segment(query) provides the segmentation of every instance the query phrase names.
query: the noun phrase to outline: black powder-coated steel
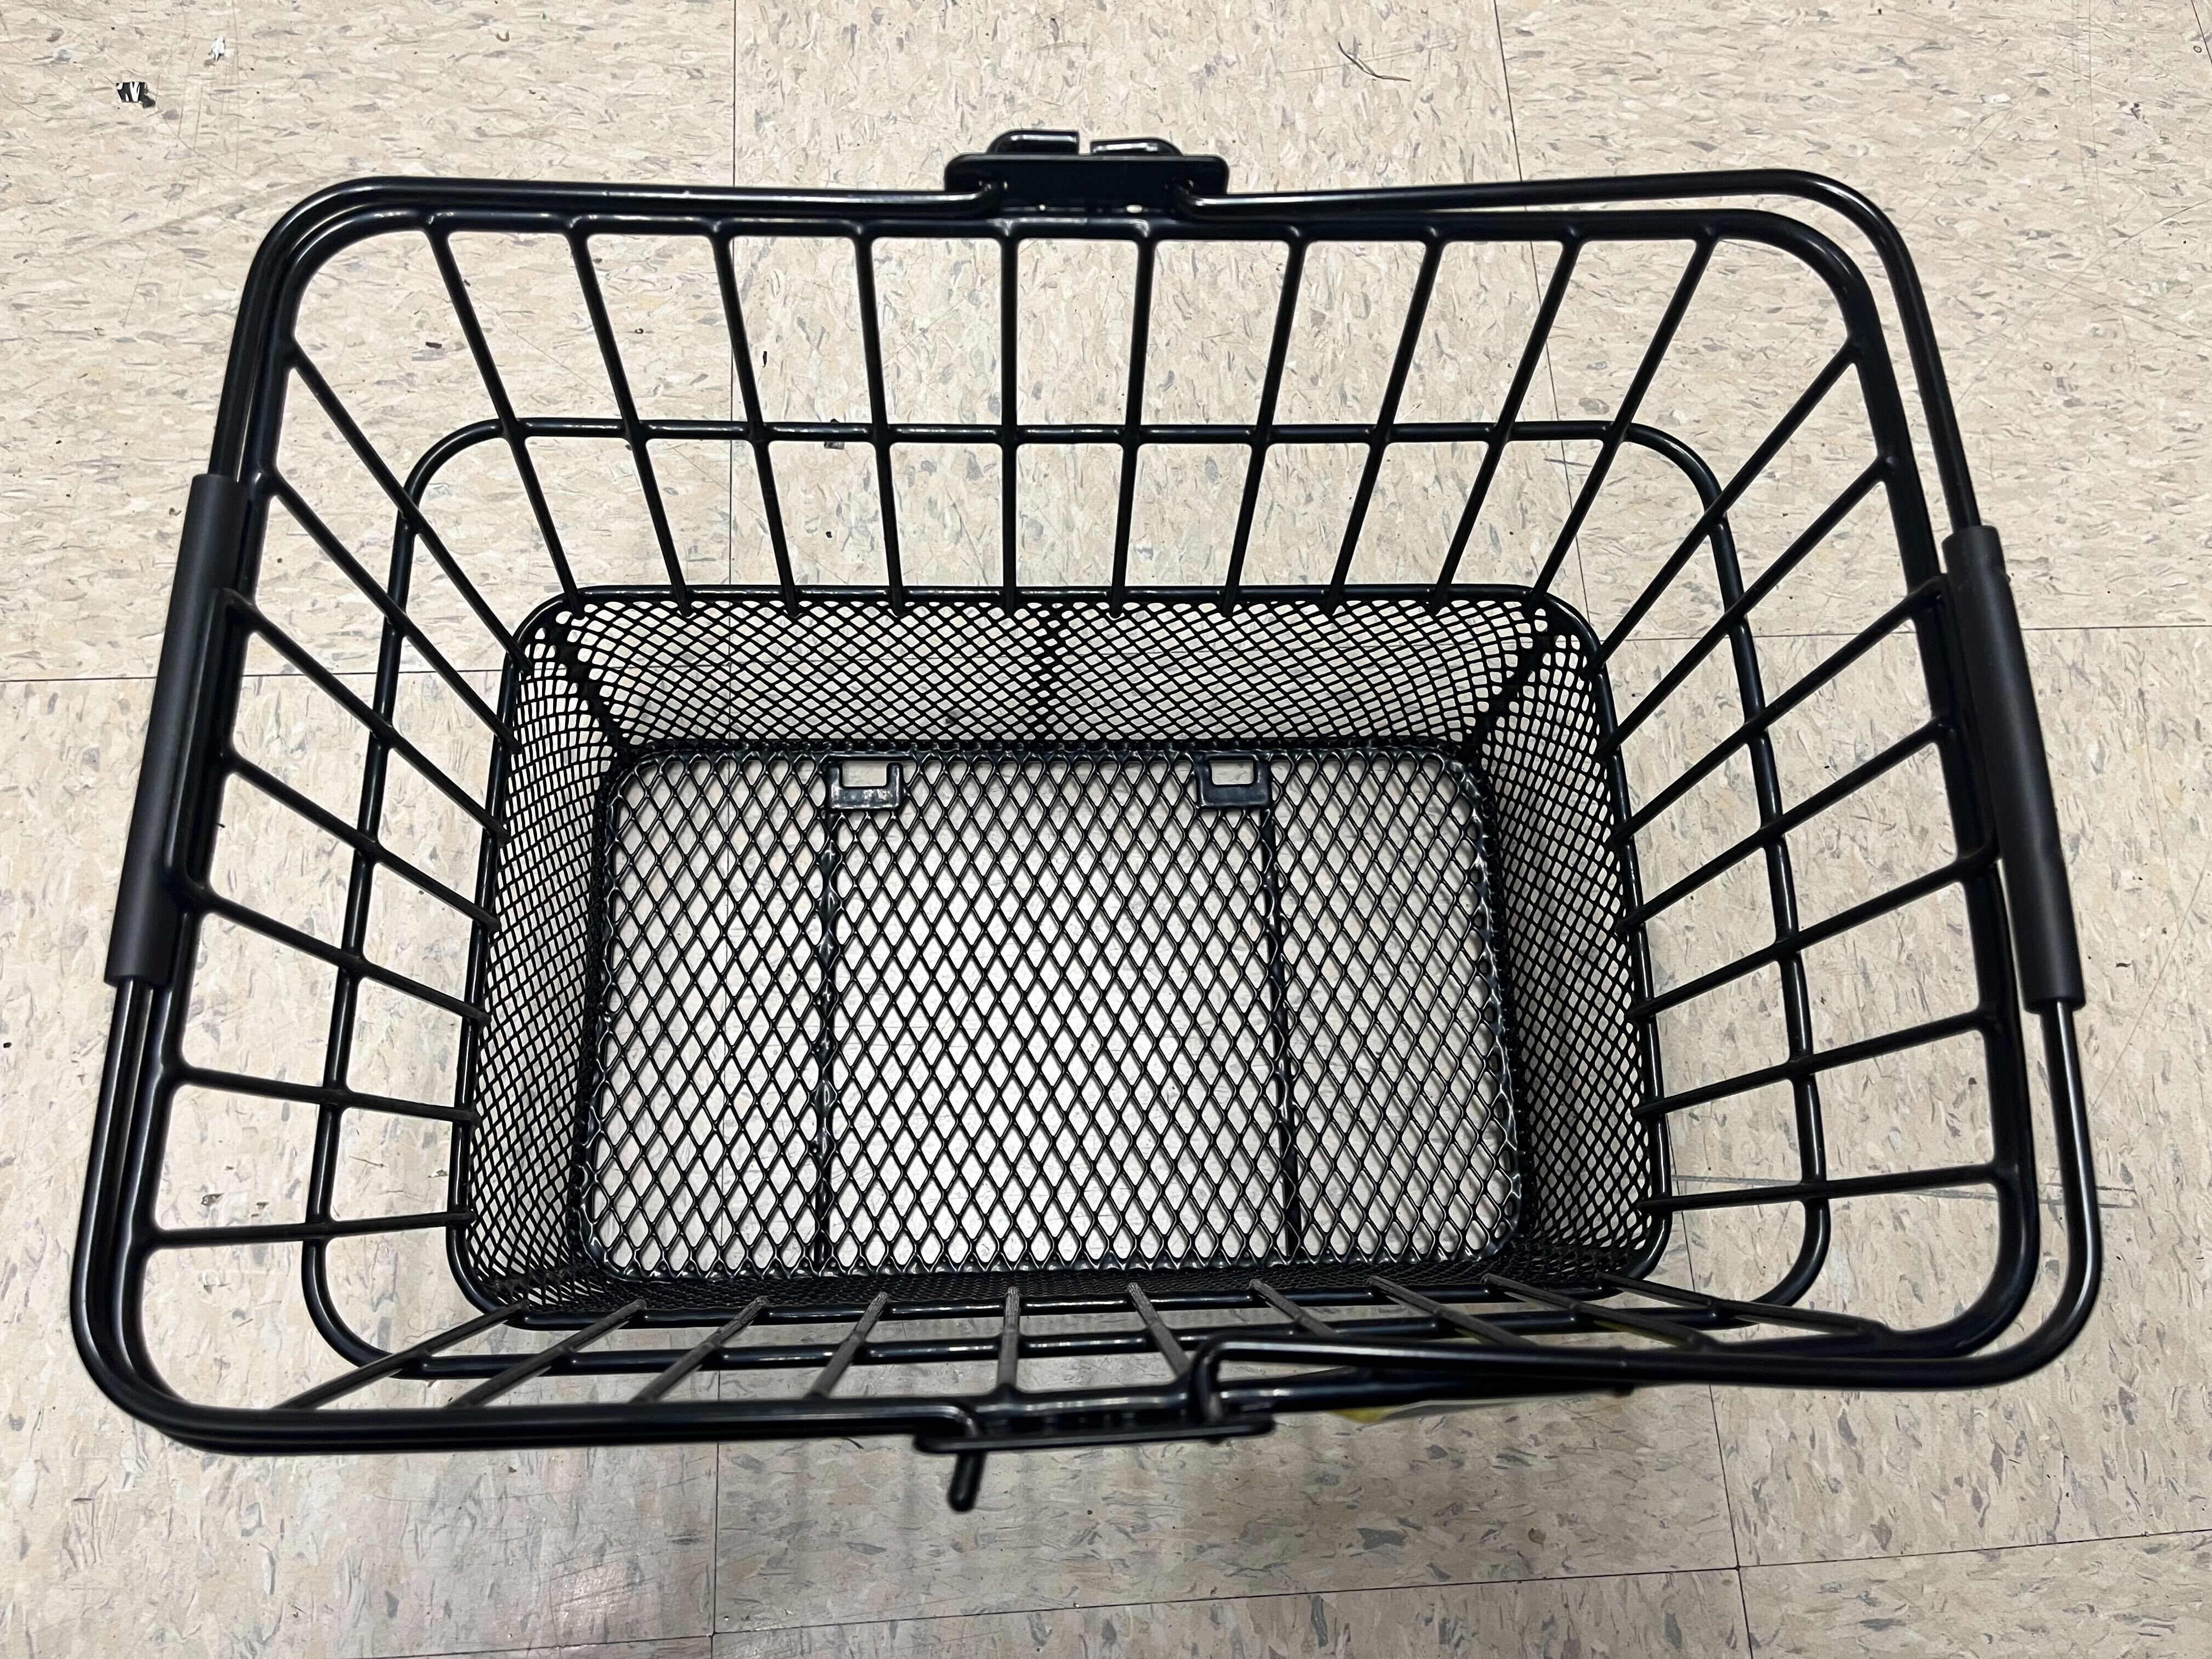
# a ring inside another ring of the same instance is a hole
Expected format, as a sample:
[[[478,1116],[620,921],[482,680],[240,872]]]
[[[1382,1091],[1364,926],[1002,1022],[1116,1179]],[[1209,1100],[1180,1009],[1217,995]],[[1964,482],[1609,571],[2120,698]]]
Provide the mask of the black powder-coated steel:
[[[1980,524],[1923,300],[1894,229],[1857,195],[1811,174],[1771,173],[1233,197],[1218,159],[1039,131],[953,163],[945,192],[817,192],[385,180],[343,185],[304,202],[270,234],[244,294],[209,473],[194,481],[108,968],[118,995],[76,1264],[74,1320],[85,1363],[114,1400],[181,1440],[223,1450],[307,1451],[899,1433],[955,1458],[954,1507],[974,1503],[988,1451],[1261,1434],[1279,1412],[1689,1382],[1960,1388],[2021,1375],[2063,1348],[2094,1300],[2099,1243],[2072,1016],[2081,986],[2038,726],[1995,534]],[[292,331],[305,283],[346,247],[390,234],[425,238],[491,410],[401,468],[383,456]],[[1725,480],[1641,407],[1717,249],[1750,243],[1800,259],[1834,293],[1844,343]],[[296,1244],[308,1312],[349,1371],[271,1410],[189,1403],[154,1370],[141,1319],[149,1259],[165,1249]],[[890,417],[872,251],[889,236],[989,240],[1003,259],[998,418],[935,425]],[[1181,239],[1279,246],[1285,271],[1253,421],[1163,424],[1144,409],[1156,251]],[[852,246],[871,410],[866,421],[767,420],[730,252],[737,236],[826,236]],[[1133,244],[1136,294],[1124,417],[1087,426],[1017,419],[1015,270],[1042,236]],[[1995,1262],[1985,1291],[1958,1317],[1911,1333],[1814,1301],[1838,1200],[1960,1187],[1986,1190]],[[607,234],[703,242],[734,356],[737,419],[672,421],[641,414],[589,249]],[[1285,423],[1277,411],[1308,250],[1346,240],[1414,242],[1421,261],[1374,420]],[[318,1136],[302,1212],[251,1226],[166,1227],[150,1207],[171,1101],[188,1085],[312,1109]],[[183,1054],[197,936],[216,917],[326,963],[337,986],[319,1082],[204,1070]],[[1477,241],[1553,243],[1559,253],[1494,418],[1405,422],[1398,412],[1445,251]],[[495,230],[565,240],[615,416],[519,412],[451,245]],[[1962,1037],[1982,1046],[1990,1158],[1837,1176],[1826,1166],[1820,1083],[1833,1069]],[[1976,1006],[1880,1036],[1819,1045],[1807,956],[1939,890],[1961,897],[1979,985]],[[1603,419],[1534,419],[1529,396],[1586,250],[1621,240],[1688,250],[1620,405]],[[1800,916],[1790,834],[1926,750],[1940,758],[1959,855],[1813,921]],[[1764,690],[1756,607],[1866,500],[1886,509],[1901,562],[1890,609],[1776,696]],[[1931,717],[1806,799],[1784,799],[1771,742],[1776,725],[1899,629],[1918,642]],[[1604,638],[1553,589],[1617,461],[1633,449],[1675,467],[1705,509]],[[353,876],[336,939],[255,911],[209,884],[223,789],[240,780],[350,849]],[[1129,579],[1139,458],[1158,444],[1216,446],[1250,459],[1221,584],[1163,590]],[[351,823],[237,753],[229,732],[250,641],[325,692],[362,732],[361,813]],[[1002,546],[991,586],[930,589],[904,576],[891,456],[902,445],[998,452]],[[484,443],[506,451],[557,591],[517,629],[500,619],[422,505],[447,465]],[[1018,564],[1017,454],[1036,446],[1097,447],[1119,459],[1110,580],[1092,590],[1039,586]],[[655,479],[655,450],[732,442],[757,476],[778,581],[746,589],[687,581]],[[328,1280],[332,1239],[434,1227],[479,1317],[389,1354],[345,1322]],[[792,446],[857,445],[874,457],[884,565],[875,585],[825,588],[796,578],[777,476]],[[667,577],[647,588],[584,585],[538,472],[533,444],[623,445]],[[1729,513],[1839,385],[1863,394],[1872,452],[1862,474],[1755,574],[1738,562]],[[1316,442],[1365,452],[1332,574],[1302,588],[1248,580],[1258,488],[1272,452]],[[384,618],[374,686],[343,679],[256,604],[260,542],[272,505],[287,513]],[[1389,586],[1350,579],[1388,451],[1479,441],[1484,459],[1430,580]],[[1529,586],[1456,580],[1510,448],[1573,441],[1596,450]],[[333,1216],[340,1125],[347,1113],[403,1114],[450,1127],[453,1187],[443,1211],[366,1221]],[[1666,1151],[1674,1114],[1769,1086],[1791,1092],[1799,1171],[1788,1182],[1676,1188]],[[1655,1278],[1675,1213],[1753,1206],[1795,1218],[1796,1265],[1762,1297],[1724,1298]],[[1780,988],[1785,1054],[1764,1067],[1670,1090],[1658,1030],[1667,1012],[1758,971]],[[456,1022],[459,1084],[450,1102],[393,1099],[349,1083],[362,986],[393,990]],[[288,396],[320,410],[395,515],[393,555],[380,575],[322,520],[277,459]],[[1646,927],[1741,863],[1765,871],[1772,940],[1682,983],[1654,984]],[[1639,880],[1635,838],[1704,779],[1746,764],[1760,827],[1656,893]],[[1911,430],[1867,281],[1829,238],[1794,216],[1705,203],[1755,195],[1839,213],[1875,250],[1898,311],[1960,574],[1941,567]],[[1734,674],[1741,724],[1666,783],[1632,798],[1623,747],[1711,656]],[[379,825],[395,756],[482,828],[477,884],[462,892],[385,843]],[[469,921],[471,967],[458,993],[383,964],[368,948],[372,893],[397,880]],[[2043,1028],[2067,1265],[2052,1311],[2006,1347],[2040,1249],[2022,1001]],[[1647,692],[1614,707],[1614,658],[1681,574],[1704,563],[1723,608]],[[403,665],[435,672],[489,737],[489,787],[454,778],[394,721]],[[496,708],[448,660],[409,597],[425,555],[502,653]],[[987,1392],[839,1393],[851,1366],[993,1366]],[[1023,1389],[1024,1361],[1150,1355],[1145,1382]],[[784,1369],[811,1379],[781,1395],[672,1401],[683,1376]],[[568,1333],[534,1357],[452,1351],[499,1322]],[[318,1411],[358,1386],[421,1382],[422,1405]],[[507,1390],[581,1374],[639,1382],[580,1401]],[[619,1328],[670,1331],[671,1346],[606,1346]],[[445,1410],[428,1385],[475,1384]]]

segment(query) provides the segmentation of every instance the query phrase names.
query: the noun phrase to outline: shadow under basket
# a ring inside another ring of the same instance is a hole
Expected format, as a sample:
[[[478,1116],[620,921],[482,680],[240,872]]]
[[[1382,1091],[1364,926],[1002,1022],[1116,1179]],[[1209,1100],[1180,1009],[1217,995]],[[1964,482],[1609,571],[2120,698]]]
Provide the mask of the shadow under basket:
[[[1654,1130],[1638,1121],[1637,965],[1616,919],[1626,893],[1589,641],[1562,608],[1525,592],[1263,601],[1226,611],[1212,598],[1047,599],[1011,610],[973,595],[784,606],[772,597],[600,597],[539,617],[508,689],[519,747],[498,783],[496,910],[467,1103],[480,1115],[463,1164],[461,1256],[485,1295],[592,1313],[623,1304],[735,1311],[752,1297],[836,1304],[1118,1295],[1134,1274],[1157,1296],[1243,1294],[1261,1268],[1283,1290],[1364,1291],[1370,1274],[1465,1291],[1487,1267],[1559,1282],[1635,1271],[1660,1239]]]
[[[2082,992],[2048,770],[1996,533],[1980,520],[1923,300],[1888,221],[1832,181],[1778,173],[1235,196],[1220,159],[1032,131],[952,161],[943,191],[822,193],[386,179],[325,191],[274,228],[246,286],[209,470],[192,484],[110,946],[116,1005],[74,1265],[72,1322],[88,1371],[129,1412],[197,1447],[284,1454],[895,1435],[954,1458],[951,1501],[972,1504],[991,1452],[1261,1436],[1286,1411],[1376,1411],[1671,1383],[1961,1389],[2016,1377],[2063,1350],[2094,1305],[2100,1249],[2073,1014]],[[1848,228],[1881,266],[1919,398],[1916,434],[1867,276],[1810,213]],[[1613,378],[1542,419],[1547,361]],[[1044,419],[1107,356],[1115,375],[1086,419]],[[2056,1291],[2034,1300],[2049,1193],[2065,1233]],[[1930,1238],[1965,1268],[1941,1286],[1900,1261]],[[1795,199],[1806,216],[1715,204]]]

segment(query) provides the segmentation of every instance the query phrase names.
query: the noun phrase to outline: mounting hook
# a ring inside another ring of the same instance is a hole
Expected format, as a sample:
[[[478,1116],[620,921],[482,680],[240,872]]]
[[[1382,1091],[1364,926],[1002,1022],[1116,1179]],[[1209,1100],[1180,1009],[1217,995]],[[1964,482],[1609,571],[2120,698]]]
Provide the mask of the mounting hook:
[[[1096,139],[1085,154],[1079,133],[1070,130],[1025,129],[1001,133],[983,153],[961,154],[946,165],[945,189],[969,193],[997,185],[1004,191],[1000,205],[1013,208],[1151,210],[1176,209],[1184,197],[1224,195],[1228,190],[1228,164],[1218,155],[1185,155],[1171,142],[1156,137]]]

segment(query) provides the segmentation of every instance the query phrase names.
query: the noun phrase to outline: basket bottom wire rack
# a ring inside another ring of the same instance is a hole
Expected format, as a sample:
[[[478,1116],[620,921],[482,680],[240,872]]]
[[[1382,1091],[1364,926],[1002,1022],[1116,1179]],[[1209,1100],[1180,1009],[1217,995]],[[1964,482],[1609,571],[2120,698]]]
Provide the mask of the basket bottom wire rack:
[[[641,1378],[629,1405],[662,1404],[702,1368],[743,1378],[783,1370],[806,1373],[805,1386],[738,1416],[715,1413],[715,1437],[733,1439],[890,1431],[911,1433],[917,1449],[953,1457],[947,1500],[956,1511],[974,1507],[990,1454],[1196,1440],[1216,1443],[1271,1432],[1277,1407],[1337,1410],[1361,1419],[1452,1401],[1491,1402],[1609,1386],[1580,1370],[1569,1380],[1547,1370],[1547,1356],[1588,1357],[1560,1343],[1598,1334],[1626,1352],[1675,1352],[1690,1365],[1723,1347],[1726,1332],[1762,1332],[1846,1360],[1880,1356],[1898,1334],[1879,1320],[1815,1309],[1724,1297],[1648,1277],[1603,1273],[1580,1295],[1478,1269],[1469,1281],[1428,1293],[1376,1273],[1334,1291],[1291,1292],[1269,1274],[1211,1291],[1160,1297],[1191,1316],[1172,1325],[1142,1280],[1029,1303],[1017,1285],[999,1303],[895,1304],[886,1291],[853,1308],[756,1296],[687,1347],[594,1347],[621,1329],[699,1323],[696,1315],[653,1311],[639,1296],[522,1356],[449,1352],[501,1324],[543,1322],[522,1300],[503,1304],[408,1348],[379,1357],[283,1402],[279,1412],[308,1414],[398,1374],[468,1384],[447,1402],[456,1418],[453,1436],[417,1435],[422,1447],[467,1443],[466,1416],[544,1376],[586,1368],[602,1376]],[[854,1369],[988,1366],[988,1386],[968,1395],[839,1391]],[[1076,1389],[1023,1389],[1024,1364],[1114,1361],[1147,1354],[1156,1362],[1154,1378]],[[665,1438],[687,1437],[698,1425],[672,1409]],[[886,1337],[882,1326],[927,1321],[928,1334]],[[1224,1374],[1242,1365],[1255,1374],[1241,1381]]]

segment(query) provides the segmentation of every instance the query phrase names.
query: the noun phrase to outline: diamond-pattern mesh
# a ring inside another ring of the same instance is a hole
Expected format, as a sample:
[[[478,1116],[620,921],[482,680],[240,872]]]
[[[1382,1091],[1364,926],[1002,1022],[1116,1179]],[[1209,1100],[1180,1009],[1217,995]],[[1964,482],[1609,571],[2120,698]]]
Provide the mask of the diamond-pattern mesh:
[[[810,769],[781,759],[678,755],[659,757],[632,770],[612,796],[604,850],[605,954],[590,1097],[586,1236],[615,1270],[653,1274],[744,1273],[799,1267],[813,1238],[805,1178],[818,1124],[824,825]]]
[[[579,1308],[643,1292],[662,1305],[719,1306],[755,1292],[841,1302],[872,1285],[907,1300],[1103,1288],[1140,1272],[1159,1294],[1239,1287],[1255,1266],[1289,1287],[1358,1284],[1370,1271],[1443,1284],[1485,1266],[1567,1277],[1629,1261],[1649,1237],[1650,1136],[1632,1117],[1639,1097],[1632,958],[1610,927],[1624,901],[1583,646],[1520,596],[1215,603],[1054,596],[1020,605],[714,595],[594,596],[536,629],[509,697],[525,746],[502,784],[497,911],[484,974],[492,1019],[472,1073],[465,1259],[488,1285],[566,1273],[545,1299]],[[1256,764],[1260,791],[1204,797],[1199,781],[1217,755]],[[843,763],[866,757],[890,793],[848,798]]]
[[[1448,1260],[1444,1241],[1499,1237],[1516,1191],[1505,1111],[1505,1069],[1486,882],[1468,878],[1484,868],[1474,786],[1465,768],[1445,757],[1356,751],[1310,756],[1284,772],[1277,816],[1289,1023],[1300,1045],[1293,1087],[1314,1109],[1297,1115],[1297,1154],[1309,1250],[1320,1258],[1352,1262]]]
[[[1562,756],[1592,753],[1601,734],[1581,641],[1553,632],[1535,647],[1541,653],[1481,749],[1482,773],[1490,786],[1499,906],[1513,927],[1500,951],[1512,1009],[1524,1242],[1540,1255],[1524,1264],[1534,1276],[1549,1271],[1564,1278],[1616,1254],[1632,1257],[1648,1236],[1646,1221],[1609,1200],[1609,1194],[1658,1190],[1656,1142],[1627,1113],[1591,1109],[1593,1101],[1627,1101],[1639,1097],[1639,1035],[1624,1012],[1638,994],[1634,958],[1613,927],[1621,911],[1622,870],[1601,834],[1612,819],[1605,775],[1598,766],[1562,765]]]
[[[1273,1078],[1281,1066],[1272,1025],[1264,837],[1254,811],[1200,808],[1190,755],[1107,752],[1044,757],[985,754],[916,757],[906,803],[896,812],[840,814],[839,1020],[829,1262],[844,1272],[1152,1267],[1172,1270],[1296,1257],[1285,1232]]]

